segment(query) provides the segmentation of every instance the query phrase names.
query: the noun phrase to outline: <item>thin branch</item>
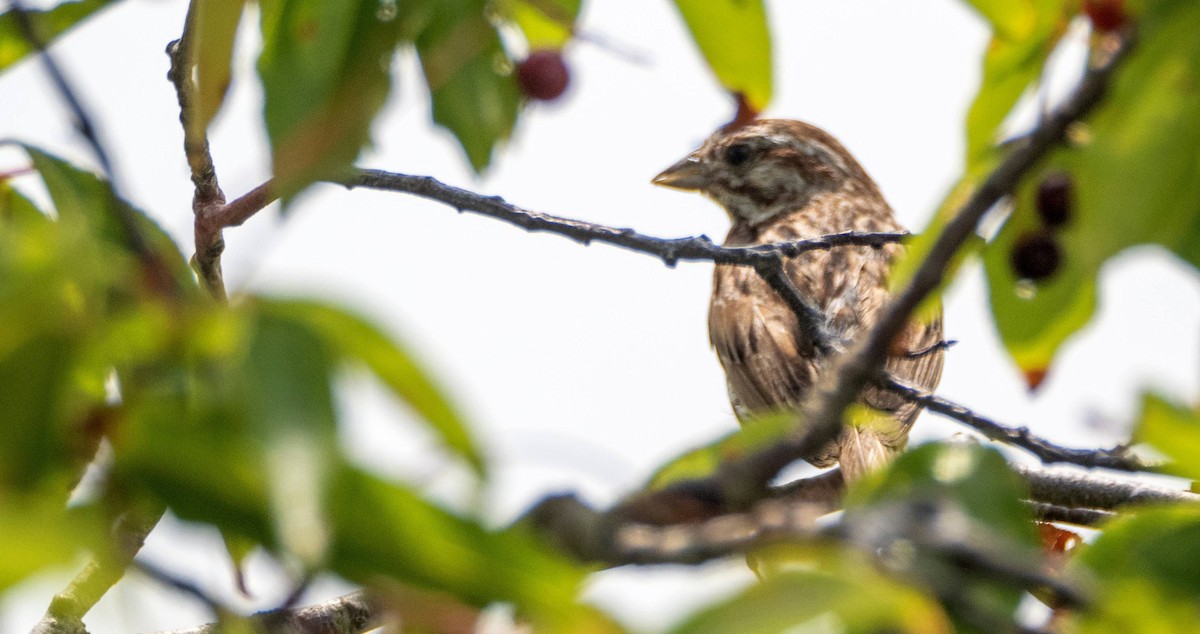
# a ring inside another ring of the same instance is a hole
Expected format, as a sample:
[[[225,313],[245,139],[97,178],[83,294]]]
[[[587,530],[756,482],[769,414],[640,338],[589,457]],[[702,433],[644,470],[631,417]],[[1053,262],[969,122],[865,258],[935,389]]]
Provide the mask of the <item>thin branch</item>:
[[[803,295],[786,272],[784,256],[778,255],[772,263],[755,265],[754,267],[759,276],[771,286],[797,317],[797,321],[805,341],[811,342],[815,349],[826,354],[832,352],[841,342],[836,340],[833,334],[826,326],[826,318],[823,312]]]
[[[806,252],[842,246],[878,246],[903,240],[909,235],[903,232],[860,233],[848,232],[791,242],[747,247],[725,247],[717,245],[707,236],[667,239],[648,236],[627,228],[616,228],[552,215],[525,209],[507,202],[499,196],[485,196],[443,183],[432,177],[408,175],[371,169],[358,169],[346,177],[333,182],[352,188],[359,187],[410,194],[445,204],[457,210],[475,213],[504,221],[530,231],[547,232],[563,236],[585,245],[595,242],[608,244],[660,258],[669,267],[680,261],[708,261],[732,265],[774,267],[781,257],[793,257]]]
[[[191,262],[202,282],[213,298],[223,302],[227,299],[220,259],[225,246],[220,226],[215,224],[210,218],[225,206],[225,196],[220,187],[205,131],[194,123],[192,102],[195,89],[193,74],[195,64],[191,49],[192,30],[194,22],[195,2],[189,5],[182,37],[168,44],[166,52],[170,60],[170,67],[167,76],[174,86],[180,110],[180,120],[184,133],[184,149],[194,187],[193,200],[195,254]]]
[[[190,581],[176,576],[157,566],[143,560],[134,560],[131,567],[150,578],[159,583],[168,586],[193,598],[204,604],[214,616],[218,617],[227,611],[218,601],[196,585]]]
[[[977,413],[966,407],[930,393],[919,390],[889,377],[884,377],[878,380],[885,387],[908,400],[919,404],[931,411],[963,423],[990,439],[1022,449],[1034,455],[1044,463],[1067,463],[1092,468],[1103,468],[1132,472],[1144,471],[1149,468],[1135,456],[1130,454],[1127,446],[1121,445],[1108,449],[1082,449],[1062,447],[1031,433],[1027,427],[1008,427]]]

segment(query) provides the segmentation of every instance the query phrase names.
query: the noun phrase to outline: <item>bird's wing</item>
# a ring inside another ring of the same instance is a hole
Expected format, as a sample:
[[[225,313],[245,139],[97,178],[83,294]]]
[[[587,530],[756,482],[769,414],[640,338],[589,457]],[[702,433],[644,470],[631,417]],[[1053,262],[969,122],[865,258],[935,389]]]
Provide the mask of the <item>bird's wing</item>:
[[[713,346],[725,370],[731,396],[742,420],[748,416],[797,408],[815,379],[815,367],[809,354],[802,353],[795,334],[797,329],[795,315],[751,269],[718,265],[713,299],[710,309],[710,335]]]

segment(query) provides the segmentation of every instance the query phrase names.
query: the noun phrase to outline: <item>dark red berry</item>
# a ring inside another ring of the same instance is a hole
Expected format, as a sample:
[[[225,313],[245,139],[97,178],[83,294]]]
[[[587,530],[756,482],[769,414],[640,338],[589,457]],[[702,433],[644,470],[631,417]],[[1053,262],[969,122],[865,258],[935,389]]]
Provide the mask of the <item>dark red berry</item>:
[[[559,50],[542,49],[531,52],[527,58],[516,65],[515,76],[522,93],[533,99],[548,101],[556,99],[563,94],[569,84],[569,70]]]
[[[1017,278],[1038,281],[1048,278],[1060,268],[1062,254],[1060,246],[1054,236],[1048,232],[1025,233],[1015,243],[1010,254],[1010,263]]]
[[[1074,197],[1073,182],[1069,174],[1062,172],[1057,172],[1047,175],[1039,184],[1036,194],[1036,210],[1046,226],[1056,228],[1066,224],[1070,219]]]
[[[1083,0],[1083,12],[1087,15],[1095,30],[1102,32],[1111,32],[1120,28],[1125,24],[1127,17],[1123,0]]]

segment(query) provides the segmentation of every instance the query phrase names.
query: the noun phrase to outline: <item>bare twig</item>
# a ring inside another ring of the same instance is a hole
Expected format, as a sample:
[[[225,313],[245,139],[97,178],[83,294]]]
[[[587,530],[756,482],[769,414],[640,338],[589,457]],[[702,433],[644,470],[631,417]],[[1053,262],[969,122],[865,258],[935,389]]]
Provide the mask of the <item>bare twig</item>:
[[[990,439],[1028,451],[1045,463],[1066,463],[1089,467],[1095,467],[1134,472],[1147,470],[1148,466],[1128,452],[1128,447],[1122,445],[1109,449],[1082,449],[1062,447],[1033,434],[1027,427],[1007,427],[966,407],[930,393],[924,392],[889,377],[884,377],[878,380],[885,387],[911,401],[919,404],[932,411],[963,423]]]
[[[833,334],[826,326],[826,318],[823,312],[801,293],[786,272],[784,256],[780,255],[776,257],[774,262],[767,264],[759,264],[754,267],[759,276],[771,286],[797,317],[797,321],[805,341],[811,342],[814,348],[824,354],[835,350],[841,342],[835,340]]]
[[[877,246],[902,240],[909,234],[901,232],[865,233],[848,232],[792,242],[748,247],[725,247],[717,245],[707,236],[667,239],[648,236],[627,228],[616,228],[552,215],[525,209],[507,202],[499,196],[485,196],[443,183],[432,177],[408,175],[371,169],[359,169],[346,177],[333,182],[352,188],[357,187],[406,193],[442,203],[460,211],[472,212],[507,222],[527,230],[558,234],[585,245],[595,242],[608,244],[657,257],[670,267],[683,260],[702,261],[739,265],[773,267],[781,257],[792,257],[809,251],[827,249],[839,246]]]
[[[180,110],[180,120],[184,133],[184,149],[194,187],[193,200],[195,254],[192,260],[192,264],[210,295],[219,301],[225,301],[226,294],[220,260],[224,245],[221,227],[211,222],[211,217],[225,206],[225,196],[219,185],[206,134],[192,122],[192,102],[195,86],[192,76],[194,62],[190,49],[194,4],[189,9],[182,37],[168,44],[166,52],[170,60],[170,68],[167,76],[174,86]]]
[[[143,560],[133,560],[132,568],[161,584],[168,586],[193,598],[204,604],[214,616],[218,617],[227,611],[220,603],[206,592],[190,581],[176,576],[157,566]]]

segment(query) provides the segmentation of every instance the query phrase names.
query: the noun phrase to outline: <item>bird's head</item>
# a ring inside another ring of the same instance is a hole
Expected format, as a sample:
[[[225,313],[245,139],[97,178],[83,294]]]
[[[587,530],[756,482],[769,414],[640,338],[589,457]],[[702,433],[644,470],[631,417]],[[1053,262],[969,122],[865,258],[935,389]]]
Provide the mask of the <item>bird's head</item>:
[[[878,190],[859,164],[839,142],[826,132],[809,124],[793,120],[767,119],[718,130],[696,150],[655,177],[652,182],[657,185],[704,193],[723,206],[734,220],[757,224],[781,214],[801,208],[817,193],[844,191],[878,195]]]

